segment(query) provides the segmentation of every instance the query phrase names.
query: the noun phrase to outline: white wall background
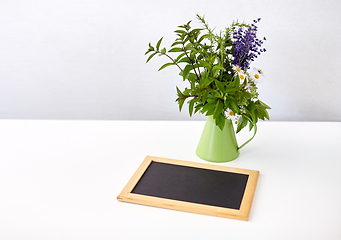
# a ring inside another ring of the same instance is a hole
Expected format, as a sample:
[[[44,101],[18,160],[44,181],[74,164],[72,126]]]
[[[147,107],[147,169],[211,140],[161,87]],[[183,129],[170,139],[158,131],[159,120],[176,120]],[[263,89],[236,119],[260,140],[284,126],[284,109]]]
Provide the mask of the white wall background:
[[[195,14],[205,15],[209,24],[218,30],[222,30],[234,20],[249,22],[258,17],[263,18],[259,25],[259,36],[265,36],[267,40],[264,45],[268,50],[252,65],[262,68],[266,76],[265,80],[260,86],[260,99],[272,107],[270,114],[271,120],[288,120],[341,121],[341,78],[339,69],[341,65],[340,45],[341,33],[341,2],[337,0],[292,0],[280,1],[260,0],[256,1],[248,0],[233,1],[229,0],[174,0],[170,1],[150,0],[46,0],[19,1],[0,0],[0,118],[21,119],[182,119],[190,119],[185,106],[183,113],[178,113],[178,106],[175,102],[176,94],[175,86],[185,87],[176,68],[168,68],[160,72],[156,71],[167,59],[156,58],[146,65],[144,53],[150,41],[154,43],[163,35],[165,47],[170,45],[175,37],[173,31],[180,25],[192,19],[196,24]],[[193,119],[204,119],[201,115]]]

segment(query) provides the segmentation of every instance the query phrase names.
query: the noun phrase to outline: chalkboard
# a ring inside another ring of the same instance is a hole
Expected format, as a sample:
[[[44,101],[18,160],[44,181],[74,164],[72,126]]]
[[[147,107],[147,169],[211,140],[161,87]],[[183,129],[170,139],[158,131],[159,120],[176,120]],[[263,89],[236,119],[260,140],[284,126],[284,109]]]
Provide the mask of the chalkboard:
[[[225,167],[223,166],[197,163],[147,156],[121,193],[117,199],[123,201],[184,211],[244,220],[248,220],[250,209],[258,178],[259,171]]]

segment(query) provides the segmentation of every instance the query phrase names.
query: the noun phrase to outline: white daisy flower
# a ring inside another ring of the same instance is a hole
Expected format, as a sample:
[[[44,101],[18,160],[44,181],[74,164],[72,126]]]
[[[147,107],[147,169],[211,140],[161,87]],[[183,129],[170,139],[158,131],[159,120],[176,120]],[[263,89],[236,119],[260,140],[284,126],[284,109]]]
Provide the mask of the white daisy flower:
[[[240,83],[241,85],[246,79],[246,75],[243,73],[239,73],[241,74],[237,74],[239,75]]]
[[[239,73],[243,73],[243,71],[237,66],[232,65],[234,66],[232,66],[233,70],[234,70]]]
[[[238,74],[240,80],[240,84],[242,84],[245,80],[247,77],[243,70],[242,70],[237,66],[232,66],[233,70],[235,70],[236,74]]]
[[[259,83],[264,77],[264,75],[263,71],[259,68],[253,68],[252,73],[251,71],[250,75],[254,81],[255,83]]]
[[[227,115],[227,118],[232,120],[232,122],[233,122],[237,121],[237,117],[231,109],[227,109],[226,111]]]

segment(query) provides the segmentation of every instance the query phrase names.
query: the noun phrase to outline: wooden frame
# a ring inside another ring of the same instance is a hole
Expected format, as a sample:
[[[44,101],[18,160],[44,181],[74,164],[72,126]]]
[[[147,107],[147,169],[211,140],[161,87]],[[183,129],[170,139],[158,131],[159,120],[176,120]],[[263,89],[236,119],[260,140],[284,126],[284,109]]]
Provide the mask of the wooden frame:
[[[248,219],[259,175],[259,171],[227,167],[223,166],[199,163],[176,160],[164,158],[147,156],[121,192],[117,198],[120,202],[121,201],[159,207],[163,208],[183,211],[221,217],[243,220],[247,221]],[[249,176],[247,182],[243,197],[239,210],[222,207],[211,206],[207,205],[188,202],[156,197],[131,193],[148,167],[153,162],[158,162],[190,167],[214,170],[219,171],[236,173],[248,175]]]

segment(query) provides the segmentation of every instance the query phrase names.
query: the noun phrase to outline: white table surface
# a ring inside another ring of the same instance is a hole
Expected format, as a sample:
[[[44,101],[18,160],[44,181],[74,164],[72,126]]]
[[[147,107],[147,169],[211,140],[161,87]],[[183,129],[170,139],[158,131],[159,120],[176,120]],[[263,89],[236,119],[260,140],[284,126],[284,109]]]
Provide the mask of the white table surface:
[[[34,240],[45,239],[159,239],[245,239],[278,240],[282,239],[341,240],[341,122],[259,122],[257,137],[242,149],[239,157],[233,161],[219,165],[257,170],[261,171],[250,215],[249,221],[243,221],[170,210],[116,201],[116,198],[137,168],[147,155],[206,163],[194,154],[204,125],[203,121],[85,121],[47,120],[0,120],[0,239],[6,240],[15,239]],[[248,131],[244,130],[236,136],[240,143],[252,135]]]

